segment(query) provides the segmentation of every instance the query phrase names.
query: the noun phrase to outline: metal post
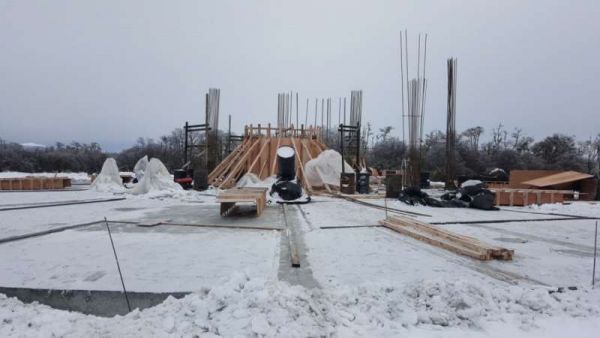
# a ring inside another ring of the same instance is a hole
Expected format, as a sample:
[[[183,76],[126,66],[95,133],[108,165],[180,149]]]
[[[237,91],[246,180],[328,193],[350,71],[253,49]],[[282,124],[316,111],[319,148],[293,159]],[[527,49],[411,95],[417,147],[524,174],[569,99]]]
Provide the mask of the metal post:
[[[593,267],[592,286],[593,288],[595,284],[595,273],[596,267],[597,241],[598,225],[598,221],[596,221],[595,224],[594,246],[594,252]]]
[[[228,134],[227,149],[227,153],[228,155],[231,151],[231,114],[229,114],[228,119]]]
[[[185,138],[184,143],[184,161],[183,165],[185,165],[188,161],[188,125],[189,127],[188,121],[185,122],[184,131]]]

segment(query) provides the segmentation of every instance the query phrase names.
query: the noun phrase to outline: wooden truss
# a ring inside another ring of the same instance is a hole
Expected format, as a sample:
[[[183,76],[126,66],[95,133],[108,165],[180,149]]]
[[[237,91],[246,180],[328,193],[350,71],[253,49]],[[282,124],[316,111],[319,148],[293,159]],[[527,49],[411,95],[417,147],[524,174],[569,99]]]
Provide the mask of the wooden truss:
[[[243,142],[238,146],[209,174],[208,182],[215,187],[222,189],[227,189],[233,187],[238,179],[248,173],[252,173],[262,180],[273,175],[277,175],[277,161],[276,150],[282,146],[289,146],[295,149],[296,156],[296,173],[298,180],[308,194],[312,193],[313,187],[307,182],[304,171],[304,166],[307,162],[316,157],[327,148],[320,140],[320,128],[310,127],[306,130],[303,125],[297,130],[293,125],[289,128],[285,129],[272,128],[270,124],[265,128],[258,124],[257,128],[251,125],[245,127]]]

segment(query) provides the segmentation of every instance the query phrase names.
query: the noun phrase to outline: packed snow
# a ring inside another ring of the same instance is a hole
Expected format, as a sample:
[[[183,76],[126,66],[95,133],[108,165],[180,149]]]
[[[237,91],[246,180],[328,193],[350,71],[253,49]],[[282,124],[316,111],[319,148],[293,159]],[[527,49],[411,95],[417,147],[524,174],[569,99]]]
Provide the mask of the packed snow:
[[[141,311],[136,310],[124,316],[104,318],[57,310],[39,304],[24,304],[15,299],[0,296],[1,337],[39,335],[69,337],[94,336],[128,336],[161,337],[167,336],[248,337],[253,336],[286,337],[329,336],[336,337],[429,336],[433,334],[461,336],[474,332],[493,334],[499,325],[519,328],[522,336],[537,336],[536,331],[546,318],[572,325],[575,320],[597,317],[599,313],[600,292],[588,290],[553,290],[545,288],[526,288],[510,286],[483,285],[465,280],[417,280],[406,283],[325,289],[308,289],[283,282],[260,278],[252,278],[242,273],[236,273],[229,279],[210,289],[203,289],[178,300],[170,298],[158,306]],[[588,319],[571,334],[579,337],[592,336],[599,325]]]

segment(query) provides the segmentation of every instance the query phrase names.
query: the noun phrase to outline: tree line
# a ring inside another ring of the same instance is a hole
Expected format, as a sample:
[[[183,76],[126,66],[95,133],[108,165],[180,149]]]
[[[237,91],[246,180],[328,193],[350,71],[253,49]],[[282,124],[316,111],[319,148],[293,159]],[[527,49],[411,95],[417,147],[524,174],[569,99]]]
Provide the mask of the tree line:
[[[513,169],[537,169],[572,170],[589,173],[599,176],[600,166],[600,134],[587,140],[576,140],[573,136],[554,134],[537,141],[518,128],[509,132],[502,124],[491,130],[487,136],[483,127],[474,127],[457,134],[456,151],[456,175],[486,175],[491,169],[500,168],[508,172]],[[19,144],[0,140],[0,171],[47,172],[69,171],[94,173],[99,172],[105,159],[109,157],[115,157],[119,166],[122,171],[131,171],[138,160],[145,155],[158,158],[171,170],[180,168],[183,164],[185,135],[183,129],[179,128],[157,139],[139,138],[135,145],[116,153],[108,153],[102,150],[98,142],[89,144],[74,142],[68,145],[60,143],[44,148],[26,148]],[[407,149],[406,145],[399,137],[391,136],[392,126],[387,126],[374,133],[368,123],[362,133],[361,153],[365,154],[368,166],[380,169],[400,169]],[[432,180],[443,180],[445,176],[445,133],[436,129],[424,136],[420,151],[423,170],[429,172]],[[339,150],[339,136],[332,130],[327,133],[326,141],[331,148]],[[218,138],[219,149],[222,153],[226,149],[227,135],[219,131]],[[192,135],[192,142],[197,143],[202,141],[202,134]],[[192,159],[199,156],[200,150],[192,149]]]

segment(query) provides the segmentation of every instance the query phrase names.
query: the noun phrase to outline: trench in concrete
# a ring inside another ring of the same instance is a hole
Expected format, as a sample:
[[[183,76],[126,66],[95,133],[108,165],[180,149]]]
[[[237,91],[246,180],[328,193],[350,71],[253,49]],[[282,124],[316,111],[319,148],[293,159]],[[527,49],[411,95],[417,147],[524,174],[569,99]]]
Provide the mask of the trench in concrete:
[[[9,297],[14,297],[25,303],[30,303],[37,302],[58,309],[79,312],[98,316],[111,317],[117,315],[124,315],[129,312],[125,296],[123,292],[117,291],[75,290],[38,289],[28,288],[0,287],[0,293],[4,294]],[[145,292],[128,292],[127,295],[132,309],[144,309],[155,306],[161,303],[170,296],[178,299],[186,296],[190,292],[155,293]]]

